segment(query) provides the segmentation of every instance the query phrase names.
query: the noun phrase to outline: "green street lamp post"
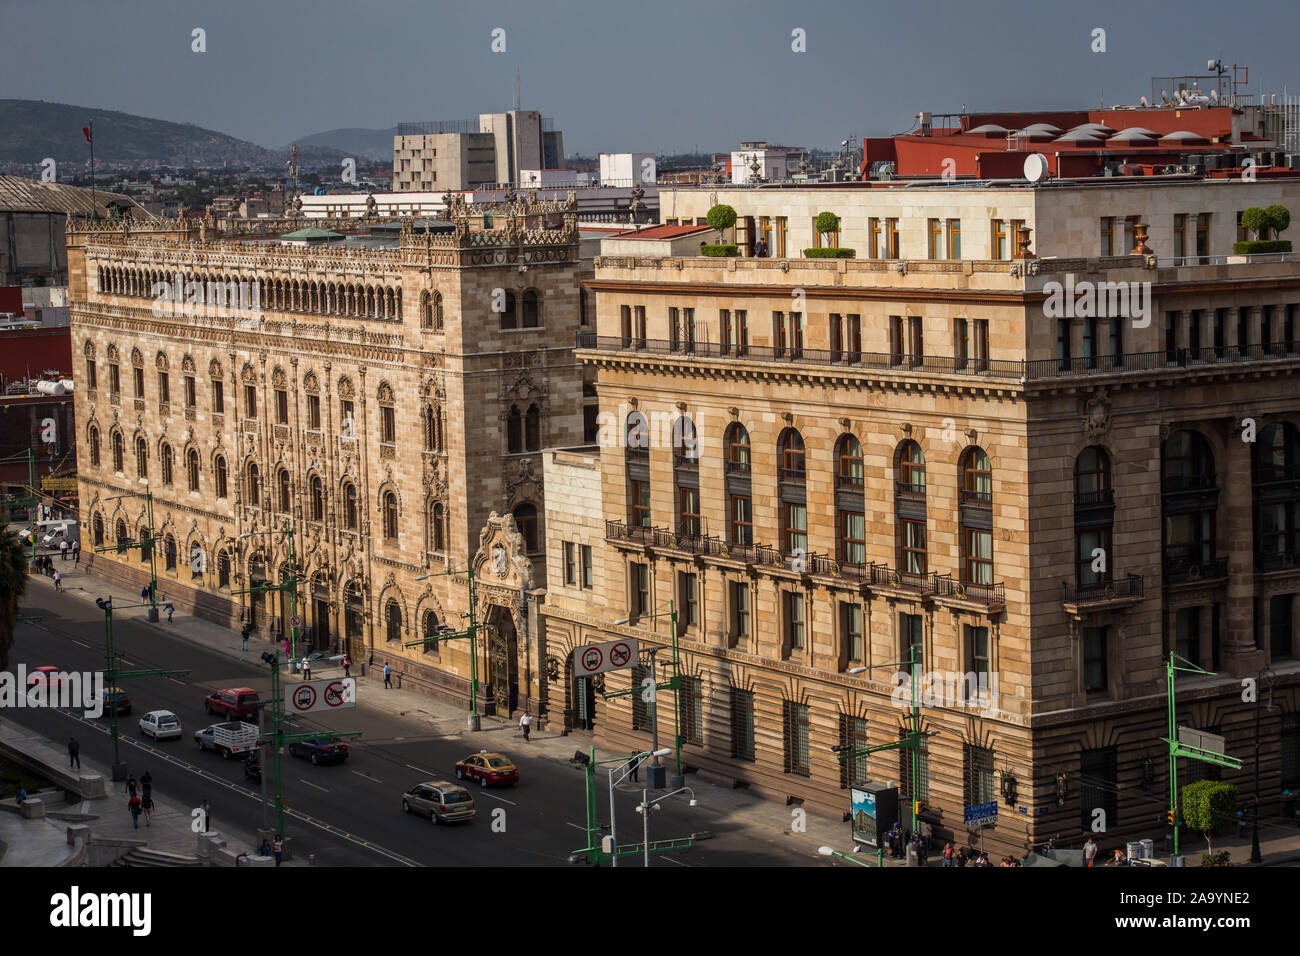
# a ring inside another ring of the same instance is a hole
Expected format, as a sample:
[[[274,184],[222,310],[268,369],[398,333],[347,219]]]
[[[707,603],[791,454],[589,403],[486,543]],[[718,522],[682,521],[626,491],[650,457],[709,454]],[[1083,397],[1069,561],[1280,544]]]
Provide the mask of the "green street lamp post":
[[[674,601],[670,599],[668,612],[632,616],[614,621],[614,626],[633,625],[637,622],[669,616],[670,623],[671,677],[667,684],[658,684],[655,675],[655,657],[662,647],[656,646],[649,649],[651,675],[649,688],[633,687],[626,691],[620,691],[601,695],[606,700],[643,693],[646,689],[650,690],[652,737],[652,750],[658,751],[658,732],[657,691],[670,689],[673,693],[674,735],[673,746],[675,773],[668,781],[668,788],[675,791],[683,788],[684,779],[681,755],[682,736],[680,730],[680,662],[678,636],[678,618]],[[647,768],[648,779],[653,783],[652,789],[664,789],[662,767],[656,754],[654,764]]]
[[[404,643],[404,647],[426,647],[447,641],[467,638],[470,643],[471,677],[470,712],[467,719],[467,730],[474,732],[481,730],[481,718],[477,708],[478,686],[476,641],[479,627],[476,616],[476,600],[475,579],[472,565],[467,564],[466,568],[469,610],[462,617],[469,619],[467,626],[461,631],[442,632],[413,641]],[[433,577],[453,575],[459,573],[454,568],[437,574],[426,574],[415,577],[414,581],[422,581]]]
[[[609,765],[630,765],[630,757],[619,757],[598,761],[593,744],[587,756],[579,752],[574,756],[583,762],[585,783],[587,844],[582,848],[572,851],[570,862],[578,862],[584,855],[588,864],[597,866],[606,861],[614,862],[620,857],[685,850],[694,847],[695,836],[682,839],[649,842],[645,841],[617,846],[614,831],[614,821],[613,774],[610,775],[611,784],[610,803],[611,808],[610,835],[607,840],[600,840],[599,832],[602,828],[597,817],[597,803],[595,793],[595,777],[597,767]],[[642,753],[635,756],[639,762],[643,757],[664,755],[669,751],[665,748],[655,753]],[[629,768],[620,779],[631,773]]]
[[[818,848],[818,852],[822,855],[827,856],[834,856],[863,867],[871,867],[869,864],[850,855],[834,849],[828,846],[823,845]],[[878,862],[878,866],[883,866],[883,862]]]

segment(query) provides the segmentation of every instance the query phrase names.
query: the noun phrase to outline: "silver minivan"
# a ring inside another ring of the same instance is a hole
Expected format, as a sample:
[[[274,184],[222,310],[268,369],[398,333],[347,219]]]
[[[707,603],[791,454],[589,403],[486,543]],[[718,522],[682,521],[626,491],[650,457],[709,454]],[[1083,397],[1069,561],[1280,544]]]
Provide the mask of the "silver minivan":
[[[429,815],[433,823],[468,820],[475,816],[476,809],[472,795],[460,785],[441,780],[432,780],[416,785],[402,795],[402,806],[404,813],[416,812]]]

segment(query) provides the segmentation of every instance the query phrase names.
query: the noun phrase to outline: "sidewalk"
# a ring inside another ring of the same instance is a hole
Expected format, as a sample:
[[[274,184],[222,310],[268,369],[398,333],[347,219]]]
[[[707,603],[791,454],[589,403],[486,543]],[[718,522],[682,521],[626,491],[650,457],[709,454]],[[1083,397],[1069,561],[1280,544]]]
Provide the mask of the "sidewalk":
[[[464,739],[468,749],[522,750],[568,764],[576,751],[589,752],[590,738],[580,733],[564,736],[557,730],[533,730],[530,743],[524,744],[515,722],[492,716],[482,716],[480,733],[472,735],[466,730],[466,710],[399,686],[384,690],[381,668],[366,669],[358,663],[351,668],[357,682],[358,706],[426,722],[436,734]],[[760,828],[773,841],[783,837],[794,842],[786,851],[806,853],[810,863],[832,860],[817,853],[823,844],[848,853],[853,847],[848,823],[809,811],[796,829],[796,809],[752,795],[744,790],[712,784],[691,775],[687,780],[711,818],[732,825]],[[214,652],[255,662],[273,643],[254,636],[247,652],[241,652],[239,633],[203,619],[177,614],[169,625],[163,612],[158,623],[147,623],[143,607],[121,612],[143,626],[170,631]],[[70,599],[88,601],[111,595],[117,604],[137,603],[140,594],[111,584],[54,556],[54,566],[63,572],[63,587]],[[1260,833],[1265,866],[1300,858],[1300,830],[1282,821],[1268,821]],[[1215,850],[1230,849],[1233,866],[1249,862],[1250,838],[1238,838],[1233,834],[1215,839]],[[1185,833],[1182,845],[1188,866],[1199,866],[1204,841]],[[341,669],[335,666],[315,669],[313,678],[341,676]],[[53,587],[52,578],[33,574],[28,587]],[[927,866],[940,867],[942,847],[931,847]],[[623,756],[597,747],[597,759]],[[618,789],[640,793],[640,785],[624,782]],[[876,855],[865,847],[860,857],[874,865]],[[905,860],[887,861],[884,865],[906,867]],[[165,585],[160,582],[159,602],[166,599]],[[400,685],[400,674],[394,666],[394,685]],[[286,682],[301,679],[286,671]]]

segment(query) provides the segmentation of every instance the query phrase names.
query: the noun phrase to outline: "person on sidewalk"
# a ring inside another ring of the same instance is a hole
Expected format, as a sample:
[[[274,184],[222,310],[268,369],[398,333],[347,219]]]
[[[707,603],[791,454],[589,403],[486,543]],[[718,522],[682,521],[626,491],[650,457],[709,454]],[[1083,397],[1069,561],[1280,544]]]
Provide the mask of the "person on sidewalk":
[[[144,602],[148,600],[149,594],[149,587],[146,585],[142,587],[140,595],[141,601]]]
[[[244,624],[241,630],[241,652],[247,652],[248,648],[249,632],[247,624]]]
[[[151,796],[153,778],[150,773],[146,770],[139,780],[142,796],[147,797]]]
[[[308,658],[305,654],[301,664],[301,668],[302,676],[304,681],[311,679],[311,665]]]
[[[952,868],[955,863],[955,853],[952,842],[946,843],[942,853],[942,868]]]
[[[268,857],[272,856],[272,849],[269,840],[263,838],[258,850],[258,855],[264,857]]]
[[[80,549],[79,541],[74,543],[72,548],[74,561],[74,568],[79,567]]]
[[[204,832],[210,832],[213,828],[210,813],[210,807],[208,802],[205,798],[201,803],[201,817],[204,828]]]
[[[174,605],[169,601],[166,607],[167,619],[168,623],[172,623],[174,609]]]
[[[384,688],[388,689],[392,687],[391,676],[391,663],[386,662],[383,669],[384,681]]]
[[[277,832],[271,847],[276,863],[277,868],[281,865],[283,853],[283,841],[281,835]]]
[[[16,795],[16,801],[19,806],[23,804],[27,797],[27,792],[25,788],[20,785]]]
[[[1083,847],[1084,867],[1092,867],[1098,850],[1097,846],[1090,835]]]
[[[65,539],[60,542],[60,546],[61,561],[66,561],[69,547],[68,541]]]
[[[289,644],[289,640],[287,638],[282,641],[282,648],[284,657],[286,661],[289,661],[290,648]]]
[[[53,578],[56,591],[61,592],[62,588],[61,580],[62,581],[60,572],[56,570],[54,573]]]
[[[137,781],[134,775],[129,775],[125,785],[125,791],[129,796],[134,797],[137,795],[138,785]]]
[[[140,798],[133,794],[128,801],[128,806],[133,822],[133,827],[138,829],[138,820],[141,812],[142,802]]]
[[[342,662],[345,676],[345,680],[350,677],[350,671],[351,663],[350,657],[345,654]]]
[[[530,738],[530,728],[532,717],[526,708],[520,718],[519,725],[522,731],[525,742],[529,742]]]
[[[75,737],[70,737],[67,748],[70,759],[70,769],[74,766],[80,770],[79,751],[79,745]]]
[[[150,792],[146,791],[140,800],[141,806],[146,822],[147,827],[151,825],[151,817],[154,805]]]
[[[639,753],[635,751],[631,753],[629,760],[629,779],[633,782],[639,782],[639,766],[640,762]]]

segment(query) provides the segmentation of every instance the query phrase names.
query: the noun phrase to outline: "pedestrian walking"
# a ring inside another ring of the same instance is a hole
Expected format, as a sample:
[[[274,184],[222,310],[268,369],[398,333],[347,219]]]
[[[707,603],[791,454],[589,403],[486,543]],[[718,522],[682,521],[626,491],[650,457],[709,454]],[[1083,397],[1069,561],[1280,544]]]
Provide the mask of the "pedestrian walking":
[[[289,641],[287,638],[282,641],[282,648],[285,659],[287,662],[289,660],[290,648]]]
[[[345,679],[350,678],[350,668],[352,663],[349,656],[345,654],[343,660],[343,670],[344,668]]]
[[[70,759],[70,769],[74,766],[80,770],[79,751],[79,745],[75,737],[70,737],[67,748]]]
[[[386,662],[383,669],[384,679],[384,685],[385,689],[391,688],[391,664]]]
[[[956,855],[955,863],[958,868],[963,868],[968,864],[967,855],[964,848],[959,848]]]
[[[305,654],[302,663],[302,672],[304,680],[311,680],[311,663],[308,657]]]
[[[79,541],[73,543],[73,548],[74,568],[79,566],[80,550],[80,546]]]
[[[151,825],[151,817],[154,805],[151,795],[147,790],[140,800],[141,806],[146,822],[147,827]]]
[[[530,728],[532,717],[526,708],[520,718],[519,725],[522,731],[525,742],[529,742],[530,736]]]
[[[283,841],[280,834],[277,833],[272,844],[272,850],[276,863],[277,867],[281,865],[283,853]]]
[[[149,589],[147,585],[142,587],[141,591],[140,596],[142,602],[148,600],[149,593]]]
[[[142,802],[140,798],[133,794],[128,801],[128,806],[133,822],[133,827],[138,829],[138,821],[142,807]]]
[[[129,796],[134,797],[137,795],[138,783],[134,775],[129,775],[125,785],[125,791]]]
[[[1098,850],[1097,845],[1090,836],[1083,847],[1084,863],[1085,867],[1092,867]]]
[[[56,591],[61,591],[62,587],[61,580],[62,582],[61,573],[57,569],[54,573],[53,578]]]
[[[212,831],[212,823],[210,813],[210,807],[208,802],[205,798],[201,803],[200,807],[204,832]]]
[[[241,633],[241,652],[246,652],[248,649],[249,631],[246,623],[242,628]]]
[[[60,542],[60,552],[62,561],[66,561],[69,547],[68,541],[65,539]]]
[[[946,843],[942,853],[942,868],[952,868],[955,864],[955,852],[951,842]]]
[[[174,608],[172,602],[168,601],[166,606],[166,610],[168,623],[172,623]]]
[[[25,788],[20,785],[16,795],[16,801],[19,806],[23,804],[27,797],[27,792]]]
[[[153,778],[150,773],[146,770],[139,780],[142,796],[147,797],[151,795]]]

